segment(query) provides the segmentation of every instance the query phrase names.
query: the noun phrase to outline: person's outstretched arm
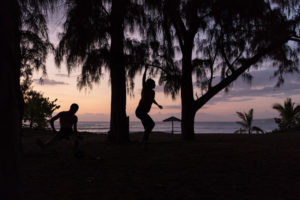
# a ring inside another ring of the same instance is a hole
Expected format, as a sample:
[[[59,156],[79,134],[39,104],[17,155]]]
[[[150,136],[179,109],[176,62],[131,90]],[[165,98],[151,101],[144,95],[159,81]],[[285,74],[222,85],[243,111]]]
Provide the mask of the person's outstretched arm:
[[[142,80],[142,84],[143,88],[144,88],[146,81],[146,75],[148,67],[146,64],[145,69]]]
[[[60,114],[62,113],[58,113],[58,114],[51,118],[50,121],[50,125],[53,131],[56,132],[57,132],[54,125],[54,121],[60,118]]]
[[[154,105],[155,104],[161,109],[163,109],[163,107],[157,103],[155,99],[153,101]]]

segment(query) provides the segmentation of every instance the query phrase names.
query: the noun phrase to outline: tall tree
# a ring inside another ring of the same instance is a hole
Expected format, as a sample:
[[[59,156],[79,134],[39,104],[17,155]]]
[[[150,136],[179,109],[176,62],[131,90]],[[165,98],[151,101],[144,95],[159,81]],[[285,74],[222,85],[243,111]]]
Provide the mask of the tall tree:
[[[67,3],[67,16],[60,42],[56,54],[56,61],[59,66],[65,55],[69,72],[74,66],[82,65],[82,72],[78,83],[79,87],[90,86],[94,82],[98,83],[103,72],[103,68],[110,70],[111,92],[111,121],[109,137],[111,140],[118,143],[128,141],[129,137],[129,122],[126,113],[126,80],[129,86],[133,86],[132,79],[138,69],[142,66],[147,55],[146,48],[142,42],[134,38],[126,36],[135,31],[144,23],[142,17],[143,5],[139,1],[129,0],[107,0],[103,1],[93,0],[82,1],[70,0]]]
[[[122,0],[118,1],[114,0],[112,2],[110,19],[111,23],[110,32],[111,41],[110,56],[110,64],[111,90],[111,113],[110,124],[111,122],[110,131],[110,136],[111,140],[119,142],[121,141],[125,141],[129,139],[129,123],[127,119],[126,110],[126,75],[124,61],[124,24],[124,20],[127,8],[128,8],[129,0]]]
[[[34,2],[45,6],[49,3],[55,1],[48,1],[44,0],[40,1],[14,0],[4,0],[0,2],[0,24],[1,28],[0,33],[0,40],[1,44],[0,51],[0,85],[2,94],[0,100],[0,111],[3,117],[0,123],[2,129],[0,145],[2,149],[0,155],[1,159],[0,166],[0,195],[2,199],[21,199],[20,163],[21,145],[21,128],[23,112],[23,100],[20,87],[21,61],[23,59],[21,51],[22,27],[24,24],[22,21],[24,15],[22,15],[28,11],[22,9],[24,5],[34,4]]]
[[[21,123],[22,113],[22,101],[19,82],[20,72],[20,35],[19,31],[20,21],[20,12],[17,0],[4,0],[0,2],[0,24],[1,28],[0,33],[0,39],[1,43],[0,52],[0,85],[2,94],[0,100],[0,111],[3,117],[0,123],[2,130],[0,144],[2,150],[0,154],[1,159],[0,164],[0,196],[4,199],[21,199],[20,180],[20,142]]]
[[[279,76],[279,85],[283,80],[283,74],[286,72],[293,72],[298,71],[297,66],[298,61],[297,50],[297,44],[290,45],[289,41],[299,41],[299,19],[297,11],[299,6],[297,1],[266,1],[262,0],[248,1],[229,0],[225,1],[219,0],[214,1],[184,0],[166,0],[161,2],[160,6],[164,13],[164,19],[169,26],[165,26],[169,31],[172,39],[168,41],[175,48],[179,46],[181,57],[178,66],[181,71],[180,83],[182,110],[182,135],[184,139],[194,139],[194,120],[196,112],[212,98],[217,94],[224,89],[228,89],[235,80],[241,76],[249,80],[251,79],[251,75],[247,73],[251,67],[256,67],[264,61],[268,60],[272,62],[278,67],[275,75]],[[196,93],[193,86],[195,81],[201,90],[200,95]],[[196,80],[192,81],[195,73]]]

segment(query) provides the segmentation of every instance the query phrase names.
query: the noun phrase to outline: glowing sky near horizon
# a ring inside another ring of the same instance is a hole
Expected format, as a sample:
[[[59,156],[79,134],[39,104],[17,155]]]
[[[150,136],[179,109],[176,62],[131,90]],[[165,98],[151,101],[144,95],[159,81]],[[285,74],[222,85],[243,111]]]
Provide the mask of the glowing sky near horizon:
[[[254,109],[254,118],[273,118],[278,116],[277,112],[271,108],[274,103],[282,103],[287,97],[291,97],[295,103],[300,103],[300,75],[296,74],[292,75],[287,75],[285,84],[280,88],[275,88],[276,79],[270,79],[273,70],[270,68],[252,72],[254,78],[251,85],[248,84],[241,79],[237,80],[229,93],[222,92],[209,101],[206,105],[197,112],[196,121],[234,121],[238,120],[236,111],[246,112],[252,108]],[[67,72],[65,62],[58,69],[54,62],[53,55],[49,55],[46,63],[47,71],[47,75],[44,79],[44,83],[40,84],[38,80],[41,76],[41,72],[35,72],[33,88],[38,91],[42,92],[46,97],[50,97],[51,100],[58,99],[57,104],[62,106],[57,112],[69,109],[70,104],[75,102],[79,104],[80,108],[78,112],[79,121],[109,121],[110,115],[110,95],[109,72],[106,72],[99,84],[94,84],[92,90],[86,89],[79,91],[77,87],[77,77],[80,73],[80,66],[72,71],[69,76]],[[180,95],[174,101],[170,96],[166,96],[162,91],[162,86],[155,88],[157,102],[164,106],[164,110],[159,110],[154,104],[150,113],[154,120],[159,121],[171,116],[176,116],[180,118],[181,107],[180,104]],[[127,113],[132,121],[137,121],[134,112],[140,98],[141,84],[141,74],[137,74],[135,81],[134,96],[127,95]],[[49,30],[50,40],[56,45],[58,42],[57,34],[62,31],[62,17],[51,17],[49,24]]]

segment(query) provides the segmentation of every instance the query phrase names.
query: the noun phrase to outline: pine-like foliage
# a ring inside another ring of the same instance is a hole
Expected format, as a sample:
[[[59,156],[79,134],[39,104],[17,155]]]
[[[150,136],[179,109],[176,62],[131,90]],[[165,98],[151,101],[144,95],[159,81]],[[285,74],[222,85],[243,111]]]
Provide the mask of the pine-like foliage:
[[[57,0],[19,0],[21,17],[20,37],[21,63],[21,76],[25,79],[30,79],[34,70],[42,70],[43,74],[46,75],[46,68],[45,64],[48,53],[53,52],[54,48],[50,41],[48,36],[47,17],[48,12],[55,10],[55,5],[61,1]]]
[[[59,66],[65,56],[69,73],[73,68],[80,66],[82,70],[80,77],[78,77],[78,86],[80,89],[87,86],[92,88],[92,83],[98,83],[105,70],[110,71],[110,61],[111,57],[110,53],[111,45],[111,7],[112,1],[106,0],[89,0],[83,1],[77,0],[68,0],[66,4],[66,20],[64,24],[64,32],[60,34],[60,42],[56,52],[56,62]],[[123,50],[124,56],[124,63],[127,75],[127,86],[132,89],[134,85],[133,78],[137,72],[141,72],[142,68],[148,63],[151,58],[151,53],[149,49],[151,48],[150,42],[145,39],[145,33],[147,16],[144,13],[144,5],[139,1],[132,0],[127,3],[125,16],[123,20],[124,28]]]

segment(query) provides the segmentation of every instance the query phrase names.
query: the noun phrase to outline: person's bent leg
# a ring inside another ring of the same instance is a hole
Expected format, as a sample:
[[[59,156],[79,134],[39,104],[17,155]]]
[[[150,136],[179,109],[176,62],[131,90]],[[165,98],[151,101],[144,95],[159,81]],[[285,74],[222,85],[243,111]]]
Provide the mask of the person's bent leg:
[[[144,131],[143,142],[144,142],[148,141],[150,134],[152,131],[155,125],[155,124],[151,117],[147,114],[146,115],[144,121],[145,133]]]

